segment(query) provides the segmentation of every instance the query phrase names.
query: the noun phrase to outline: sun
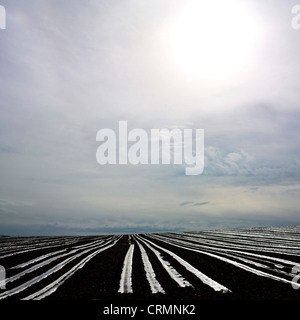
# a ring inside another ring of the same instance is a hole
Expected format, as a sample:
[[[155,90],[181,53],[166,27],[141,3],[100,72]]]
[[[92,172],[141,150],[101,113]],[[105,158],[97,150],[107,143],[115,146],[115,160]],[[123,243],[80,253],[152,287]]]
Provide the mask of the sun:
[[[182,11],[175,17],[169,29],[168,39],[172,57],[174,61],[182,71],[190,76],[208,80],[220,80],[225,79],[241,72],[250,60],[253,53],[258,35],[258,25],[253,14],[240,1],[230,0],[200,0],[192,2]]]

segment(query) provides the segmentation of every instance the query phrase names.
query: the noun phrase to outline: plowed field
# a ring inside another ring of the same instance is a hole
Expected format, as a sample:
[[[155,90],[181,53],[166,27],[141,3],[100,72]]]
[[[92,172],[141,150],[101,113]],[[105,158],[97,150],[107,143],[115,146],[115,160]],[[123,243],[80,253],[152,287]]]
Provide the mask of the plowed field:
[[[0,290],[0,300],[32,300],[63,301],[67,300],[102,301],[116,300],[121,301],[140,301],[150,299],[155,301],[190,300],[282,299],[300,299],[299,279],[300,253],[300,227],[263,228],[207,231],[196,232],[89,236],[0,238],[0,264],[6,269],[6,288]]]

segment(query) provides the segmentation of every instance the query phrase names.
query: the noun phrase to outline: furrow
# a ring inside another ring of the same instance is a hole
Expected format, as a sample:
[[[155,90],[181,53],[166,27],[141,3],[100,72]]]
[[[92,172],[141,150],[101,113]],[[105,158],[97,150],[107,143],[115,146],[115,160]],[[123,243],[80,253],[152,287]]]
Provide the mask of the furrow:
[[[205,284],[209,286],[215,290],[216,291],[220,291],[224,293],[229,292],[231,291],[229,289],[210,278],[194,267],[186,261],[171,251],[159,246],[152,242],[148,240],[146,240],[147,242],[163,251],[167,253],[171,256],[181,264],[189,271],[195,275],[197,277]]]
[[[150,244],[146,242],[139,236],[137,236],[139,240],[143,242],[156,256],[165,270],[166,270],[170,277],[181,287],[192,287],[192,285],[186,280],[185,280],[183,276],[176,271],[176,269],[171,266],[169,262],[162,258],[160,252],[153,248]]]
[[[134,248],[134,244],[131,244],[128,250],[124,260],[122,272],[121,274],[120,285],[118,292],[121,293],[133,293],[132,284],[132,264]]]
[[[145,269],[147,279],[150,286],[151,292],[155,294],[156,293],[161,293],[165,294],[165,292],[161,285],[156,278],[156,276],[150,261],[146,252],[142,245],[140,244],[138,240],[136,240],[137,243],[141,252],[143,264],[144,264],[144,271]]]

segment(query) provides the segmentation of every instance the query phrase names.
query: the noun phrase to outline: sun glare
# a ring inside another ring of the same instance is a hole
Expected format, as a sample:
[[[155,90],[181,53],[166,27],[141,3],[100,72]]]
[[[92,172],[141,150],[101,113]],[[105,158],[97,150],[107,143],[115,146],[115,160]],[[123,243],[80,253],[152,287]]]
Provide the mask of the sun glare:
[[[258,33],[258,27],[253,14],[240,3],[234,0],[221,0],[203,1],[199,0],[191,3],[175,18],[169,33],[170,46],[175,63],[186,73],[190,76],[208,80],[222,80],[238,73],[244,68],[251,57],[255,44]]]

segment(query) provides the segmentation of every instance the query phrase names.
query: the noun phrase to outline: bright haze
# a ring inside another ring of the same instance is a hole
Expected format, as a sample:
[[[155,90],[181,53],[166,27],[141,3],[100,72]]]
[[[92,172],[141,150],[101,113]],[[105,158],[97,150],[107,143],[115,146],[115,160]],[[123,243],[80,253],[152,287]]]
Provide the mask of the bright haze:
[[[299,145],[300,123],[300,29],[292,28],[292,9],[297,1],[223,0],[216,1],[146,0],[87,1],[72,0],[2,0],[1,5],[6,9],[6,28],[0,31],[0,235],[55,235],[199,230],[221,228],[291,225],[300,223],[299,203],[300,151]],[[99,129],[108,128],[118,131],[118,121],[128,121],[128,129],[141,128],[149,132],[153,128],[205,129],[205,163],[203,175],[186,176],[182,165],[99,165],[96,160],[96,151],[99,145],[95,138]]]

